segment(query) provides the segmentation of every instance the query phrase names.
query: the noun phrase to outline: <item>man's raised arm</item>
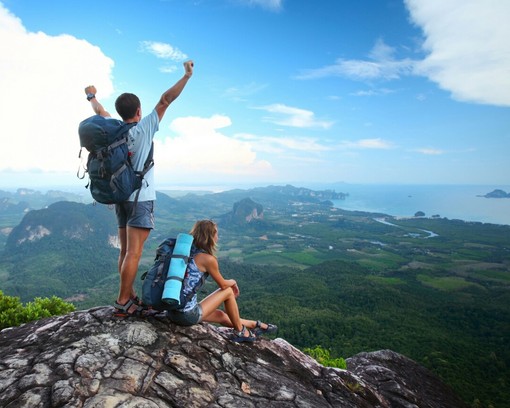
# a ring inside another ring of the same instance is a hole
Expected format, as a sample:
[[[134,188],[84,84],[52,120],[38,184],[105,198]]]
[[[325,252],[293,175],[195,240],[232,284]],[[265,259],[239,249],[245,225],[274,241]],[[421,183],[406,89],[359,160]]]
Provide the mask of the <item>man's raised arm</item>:
[[[192,60],[184,62],[184,66],[185,72],[182,78],[178,81],[170,88],[162,94],[160,99],[155,108],[158,115],[160,121],[161,121],[167,109],[172,102],[179,96],[186,85],[188,81],[191,77],[193,73],[194,64]]]
[[[105,110],[100,102],[97,100],[96,95],[97,91],[95,87],[96,86],[90,85],[85,88],[85,94],[87,95],[87,99],[90,103],[93,110],[96,114],[105,117],[111,117],[110,113]]]

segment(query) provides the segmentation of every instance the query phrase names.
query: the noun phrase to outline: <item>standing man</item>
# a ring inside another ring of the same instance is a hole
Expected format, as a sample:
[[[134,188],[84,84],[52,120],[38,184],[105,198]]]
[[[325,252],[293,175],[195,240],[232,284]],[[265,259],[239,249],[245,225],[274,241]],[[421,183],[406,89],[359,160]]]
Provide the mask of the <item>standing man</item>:
[[[142,310],[141,303],[134,290],[134,283],[145,242],[154,226],[154,202],[156,198],[153,169],[152,167],[145,176],[136,206],[134,206],[136,192],[131,195],[127,201],[115,205],[120,245],[118,268],[120,276],[120,287],[117,300],[114,305],[115,309],[114,315],[121,317],[136,315],[140,315]],[[129,129],[128,144],[133,166],[136,171],[141,171],[152,147],[153,138],[168,107],[181,93],[193,73],[194,65],[192,61],[188,61],[183,64],[185,72],[182,78],[161,95],[160,99],[151,113],[143,118],[140,100],[135,94],[125,93],[119,96],[115,103],[116,110],[125,123],[137,123]],[[85,92],[92,108],[95,113],[104,117],[112,117],[96,98],[96,88],[92,86],[87,86]]]

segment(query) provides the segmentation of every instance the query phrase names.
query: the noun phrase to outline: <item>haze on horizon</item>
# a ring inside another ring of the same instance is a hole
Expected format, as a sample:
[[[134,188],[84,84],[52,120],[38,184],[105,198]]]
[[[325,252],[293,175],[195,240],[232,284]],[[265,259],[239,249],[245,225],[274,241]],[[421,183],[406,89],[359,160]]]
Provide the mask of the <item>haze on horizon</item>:
[[[66,0],[52,0],[52,7],[32,0],[0,1],[0,82],[4,95],[0,100],[3,128],[0,155],[0,188],[83,187],[86,181],[77,179],[79,145],[76,125],[92,113],[82,89],[91,82],[98,87],[98,97],[112,114],[117,95],[126,91],[139,94],[145,114],[151,110],[163,92],[182,75],[182,61],[194,59],[196,72],[180,98],[171,106],[156,137],[156,187],[197,188],[201,186],[246,186],[276,184],[360,183],[508,185],[510,136],[510,42],[510,2],[465,0],[362,0],[355,2],[288,0],[147,1],[141,9],[136,2],[90,2],[70,5]]]

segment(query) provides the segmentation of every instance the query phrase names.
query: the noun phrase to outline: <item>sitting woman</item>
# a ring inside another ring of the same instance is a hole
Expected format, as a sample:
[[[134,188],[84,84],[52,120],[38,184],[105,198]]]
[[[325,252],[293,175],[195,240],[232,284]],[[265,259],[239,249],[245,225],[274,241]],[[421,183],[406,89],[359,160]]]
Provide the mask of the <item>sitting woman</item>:
[[[169,312],[169,317],[175,324],[190,326],[202,322],[218,323],[223,326],[234,328],[233,342],[253,342],[258,334],[271,334],[277,332],[277,326],[256,321],[243,319],[240,316],[236,299],[240,293],[236,281],[232,279],[224,279],[219,269],[218,261],[215,255],[218,233],[216,224],[209,220],[196,221],[190,233],[195,238],[193,243],[197,250],[190,260],[186,276],[183,283],[183,293],[188,300],[183,308]],[[205,298],[198,304],[197,299],[197,293],[209,275],[213,278],[219,288]],[[218,308],[222,303],[224,307],[224,311]],[[255,334],[250,330],[254,330]]]

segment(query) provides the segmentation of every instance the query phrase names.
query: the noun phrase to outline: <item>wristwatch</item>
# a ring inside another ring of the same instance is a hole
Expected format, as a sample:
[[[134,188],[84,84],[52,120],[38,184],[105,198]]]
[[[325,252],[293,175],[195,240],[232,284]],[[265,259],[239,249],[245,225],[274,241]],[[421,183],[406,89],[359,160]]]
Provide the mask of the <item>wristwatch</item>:
[[[91,93],[87,94],[87,100],[89,101],[95,98],[95,94],[94,94]]]

